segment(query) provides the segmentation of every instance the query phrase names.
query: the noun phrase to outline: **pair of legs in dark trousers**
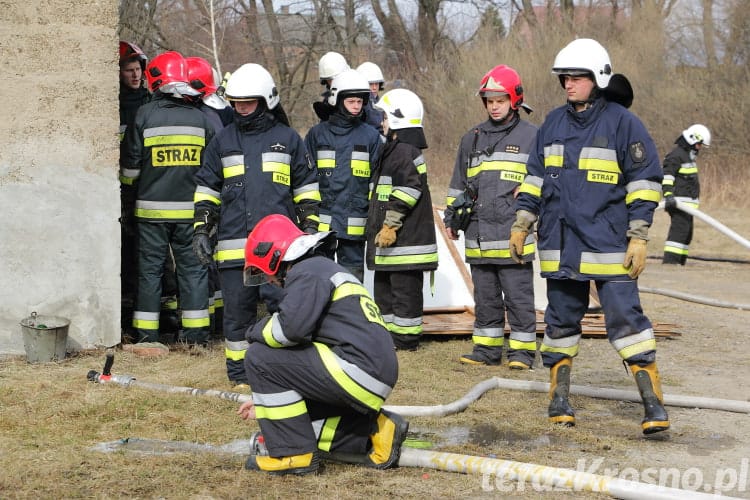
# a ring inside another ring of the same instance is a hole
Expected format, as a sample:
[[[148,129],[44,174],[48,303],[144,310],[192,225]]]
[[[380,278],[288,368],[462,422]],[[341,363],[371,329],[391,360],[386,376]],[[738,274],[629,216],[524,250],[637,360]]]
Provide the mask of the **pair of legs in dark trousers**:
[[[270,284],[264,284],[260,286],[244,286],[243,279],[243,269],[239,267],[219,269],[224,308],[223,315],[223,331],[226,343],[225,348],[227,372],[230,382],[246,384],[248,379],[245,374],[244,361],[248,344],[245,335],[248,328],[256,323],[257,317],[257,309],[260,299],[265,301],[269,312],[274,312],[283,296],[283,289]]]
[[[670,425],[668,415],[663,405],[663,396],[659,373],[655,362],[656,344],[651,323],[643,313],[639,298],[637,281],[625,278],[619,281],[595,281],[601,305],[604,312],[608,340],[628,366],[633,375],[644,406],[644,417],[641,423],[643,433],[647,435],[669,429]],[[563,280],[547,279],[548,304],[545,316],[547,327],[540,351],[544,365],[550,368],[550,403],[548,409],[549,420],[553,423],[569,426],[575,425],[575,413],[568,400],[571,382],[572,359],[577,355],[581,331],[580,321],[587,310],[590,286],[588,281]]]
[[[324,365],[315,347],[311,345],[277,349],[258,343],[254,343],[249,346],[245,360],[245,370],[252,388],[257,420],[270,455],[275,458],[306,454],[319,450],[358,455],[365,455],[370,445],[370,436],[375,430],[375,422],[379,409],[369,408],[345,391],[333,378]],[[384,373],[390,371],[394,374],[381,382],[391,385],[395,384],[396,365],[384,368]]]
[[[664,248],[663,264],[676,264],[685,265],[687,259],[689,246],[692,240],[693,232],[693,216],[678,209],[670,209],[668,212],[671,218],[671,222]]]
[[[344,267],[356,277],[360,282],[364,282],[364,266],[365,240],[337,239],[337,244],[335,249],[331,249],[324,252],[327,257],[335,261],[339,264]]]
[[[493,365],[500,364],[503,350],[506,313],[510,329],[508,348],[508,361],[519,362],[528,367],[533,366],[536,350],[536,315],[534,301],[533,278],[533,268],[531,263],[506,265],[484,264],[471,264],[471,271],[474,288],[475,318],[473,337],[474,349],[470,357],[478,362]]]
[[[595,280],[600,302],[604,313],[607,338],[626,362],[644,364],[653,363],[655,359],[652,324],[644,314],[640,302],[637,281],[626,279],[616,281]],[[564,357],[574,357],[578,351],[578,345],[582,331],[581,322],[588,308],[590,286],[589,281],[547,279],[547,293],[548,303],[545,315],[546,328],[545,336],[540,349],[544,366],[549,368]]]
[[[417,349],[423,331],[423,293],[424,271],[419,270],[403,271],[374,271],[374,300],[378,306],[396,347],[400,349]]]
[[[182,313],[181,321],[185,340],[190,344],[205,344],[208,339],[210,321],[208,311],[208,282],[206,268],[199,262],[192,249],[193,223],[162,223],[138,222],[139,264],[138,297],[134,313],[133,324],[139,335],[139,341],[159,341],[159,319],[161,308],[162,285],[165,263],[168,258],[170,247],[174,256]]]

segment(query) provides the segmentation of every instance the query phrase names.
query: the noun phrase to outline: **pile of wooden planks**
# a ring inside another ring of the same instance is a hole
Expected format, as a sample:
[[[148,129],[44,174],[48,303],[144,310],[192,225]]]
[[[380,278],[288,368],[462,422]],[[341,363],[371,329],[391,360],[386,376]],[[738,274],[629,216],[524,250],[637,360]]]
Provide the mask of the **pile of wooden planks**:
[[[471,307],[447,307],[441,308],[425,309],[423,319],[423,334],[428,335],[471,335],[473,330],[474,314]],[[586,314],[582,322],[582,337],[597,337],[606,338],[606,332],[603,314]],[[655,337],[678,337],[682,334],[677,331],[678,325],[667,323],[661,323],[653,322]],[[537,311],[537,335],[543,337],[545,326],[542,312]],[[506,336],[508,331],[506,326]]]

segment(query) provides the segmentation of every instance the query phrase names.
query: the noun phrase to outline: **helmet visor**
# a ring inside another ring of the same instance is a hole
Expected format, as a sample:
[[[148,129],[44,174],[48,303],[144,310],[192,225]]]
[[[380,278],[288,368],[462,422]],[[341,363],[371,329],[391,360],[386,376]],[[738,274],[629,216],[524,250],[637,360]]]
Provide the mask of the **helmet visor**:
[[[259,286],[269,282],[267,275],[260,269],[254,266],[250,266],[245,268],[243,272],[243,282],[244,286]]]

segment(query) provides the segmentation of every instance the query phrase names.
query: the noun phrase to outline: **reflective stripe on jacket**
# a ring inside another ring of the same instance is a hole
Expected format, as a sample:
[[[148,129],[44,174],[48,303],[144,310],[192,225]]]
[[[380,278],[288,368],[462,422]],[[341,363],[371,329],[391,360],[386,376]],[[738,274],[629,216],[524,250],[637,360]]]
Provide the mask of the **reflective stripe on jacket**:
[[[438,253],[430,193],[427,181],[427,168],[422,151],[411,145],[396,140],[386,143],[374,172],[370,195],[370,206],[368,215],[367,246],[366,255],[368,268],[379,271],[418,270],[435,270],[438,265]],[[390,210],[403,214],[402,225],[398,230],[396,242],[390,247],[384,248],[376,247],[373,240],[382,227],[386,214]]]
[[[132,126],[128,127],[121,162],[121,177],[124,183],[137,186],[135,214],[139,219],[154,222],[193,222],[192,200],[195,189],[195,175],[201,165],[204,149],[214,134],[213,128],[202,112],[188,103],[156,93],[152,100],[139,108]]]
[[[467,262],[473,264],[515,264],[510,254],[509,240],[511,227],[515,221],[514,194],[526,176],[526,163],[537,130],[536,126],[517,117],[509,124],[497,125],[488,119],[463,136],[460,143],[446,200],[448,206],[470,185],[477,195],[470,223],[465,232],[465,257]],[[533,234],[529,234],[524,249],[524,261],[529,262],[534,259],[535,247]]]
[[[661,198],[662,171],[655,144],[639,119],[619,104],[597,99],[587,111],[576,113],[570,104],[551,111],[538,133],[536,144],[527,164],[528,174],[523,183],[515,207],[538,214],[538,245],[542,277],[559,279],[568,278],[579,280],[625,278],[628,271],[623,265],[628,242],[627,234],[631,221],[643,221],[647,225],[652,224],[653,212]]]

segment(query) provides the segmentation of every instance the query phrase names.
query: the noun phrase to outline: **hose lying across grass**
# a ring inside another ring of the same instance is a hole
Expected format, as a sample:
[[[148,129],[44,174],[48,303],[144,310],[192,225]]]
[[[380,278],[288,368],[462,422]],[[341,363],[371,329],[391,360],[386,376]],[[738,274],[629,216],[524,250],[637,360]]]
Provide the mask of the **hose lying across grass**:
[[[712,495],[672,488],[586,472],[492,458],[413,449],[402,447],[399,463],[401,467],[416,467],[471,474],[482,474],[484,479],[492,477],[498,486],[501,480],[506,487],[508,481],[531,482],[532,487],[539,486],[550,491],[559,488],[571,491],[599,492],[623,499],[651,498],[656,499],[691,499],[716,498]],[[462,398],[452,403],[434,406],[385,406],[390,410],[405,416],[442,416],[463,411],[486,392],[498,388],[547,392],[550,384],[538,382],[511,380],[494,377],[477,384]],[[92,370],[86,376],[92,382],[142,388],[162,392],[211,397],[237,402],[249,401],[253,397],[247,394],[143,382],[129,375],[111,375],[110,370],[114,361],[114,352],[108,352],[103,373]],[[750,402],[664,395],[665,405],[709,408],[750,413]],[[633,392],[572,385],[569,392],[594,397],[632,401],[640,401],[640,396]],[[190,451],[203,451],[203,447],[192,446]]]

